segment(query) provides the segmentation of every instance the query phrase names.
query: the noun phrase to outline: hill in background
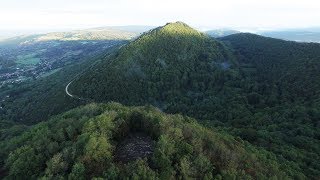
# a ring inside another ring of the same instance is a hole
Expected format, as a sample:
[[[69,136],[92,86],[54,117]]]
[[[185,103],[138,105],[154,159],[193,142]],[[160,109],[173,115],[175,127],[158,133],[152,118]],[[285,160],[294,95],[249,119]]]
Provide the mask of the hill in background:
[[[150,28],[144,27],[137,26],[137,27],[128,26],[120,27],[106,27],[94,28],[82,30],[77,30],[66,32],[54,32],[43,34],[25,35],[8,38],[0,40],[0,46],[17,45],[27,44],[40,42],[47,41],[73,41],[108,40],[128,40],[147,30]]]
[[[258,33],[261,34],[261,35],[269,37],[276,38],[293,41],[302,42],[311,42],[320,43],[320,28],[303,28],[301,29],[295,29],[279,30],[267,31],[263,32],[263,31]]]
[[[113,100],[129,104],[138,104],[151,103],[166,111],[175,112],[185,112],[190,109],[186,107],[196,106],[200,105],[206,93],[216,96],[221,88],[226,79],[235,77],[236,73],[232,54],[219,42],[193,29],[181,22],[170,23],[142,35],[134,41],[123,47],[115,54],[102,61],[77,78],[70,86],[70,91],[75,94],[86,98],[90,98],[96,101],[104,101]],[[194,109],[196,112],[201,107]]]
[[[319,28],[307,28],[305,29],[299,29],[279,30],[269,30],[265,31],[263,30],[251,30],[256,34],[264,36],[269,37],[290,41],[303,42],[309,42],[320,43],[320,32]],[[211,30],[205,31],[205,33],[212,37],[217,38],[219,38],[234,34],[240,33],[246,31],[240,31],[229,29],[215,29]]]
[[[226,36],[234,34],[240,33],[240,31],[229,29],[213,29],[215,30],[211,30],[205,31],[205,33],[212,37],[217,38]]]

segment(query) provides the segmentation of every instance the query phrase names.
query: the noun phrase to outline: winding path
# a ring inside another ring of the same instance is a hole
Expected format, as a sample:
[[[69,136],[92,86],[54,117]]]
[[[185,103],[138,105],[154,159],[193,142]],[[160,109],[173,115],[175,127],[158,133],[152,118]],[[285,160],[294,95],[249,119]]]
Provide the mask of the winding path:
[[[75,81],[75,79],[83,73],[84,71],[83,72],[76,75],[73,80],[72,80],[67,84],[65,88],[65,92],[69,97],[80,100],[87,100],[89,99],[82,98],[78,96],[71,94],[68,89],[69,89],[70,84]],[[118,50],[119,50],[124,46],[127,44],[121,44],[123,45],[119,46]],[[114,46],[113,44],[111,47]],[[95,65],[95,63],[92,64]],[[108,56],[110,56],[109,54]]]
[[[72,97],[74,96],[70,93],[69,93],[68,89],[69,85],[74,81],[70,81],[72,82],[69,82],[65,88],[65,91],[68,96]]]
[[[84,99],[79,97],[75,95],[73,95],[71,94],[68,89],[70,85],[74,80],[73,80],[69,82],[65,88],[65,90],[66,94],[72,98],[79,99],[79,100],[83,100]]]

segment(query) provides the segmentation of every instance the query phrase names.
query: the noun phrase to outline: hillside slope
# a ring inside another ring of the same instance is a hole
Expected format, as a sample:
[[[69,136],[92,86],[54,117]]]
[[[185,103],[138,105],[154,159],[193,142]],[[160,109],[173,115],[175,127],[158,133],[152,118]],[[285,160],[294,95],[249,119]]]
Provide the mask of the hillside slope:
[[[301,43],[286,41],[249,34],[243,33],[220,38],[224,43],[229,45],[237,57],[242,77],[242,90],[246,96],[250,108],[251,114],[244,119],[232,120],[228,127],[229,131],[239,135],[252,143],[263,147],[274,152],[280,156],[297,163],[310,178],[317,179],[320,175],[320,114],[320,44],[312,43]]]
[[[114,100],[122,103],[135,105],[152,104],[167,112],[177,112],[186,113],[190,115],[196,115],[200,111],[208,111],[206,102],[208,98],[214,100],[224,91],[228,91],[224,85],[229,79],[237,79],[237,72],[235,63],[233,57],[229,51],[220,43],[180,22],[175,23],[170,23],[144,34],[136,40],[125,46],[114,56],[106,59],[78,78],[75,82],[70,85],[70,90],[73,94],[87,98],[90,98],[97,102]],[[218,104],[227,103],[221,98]]]

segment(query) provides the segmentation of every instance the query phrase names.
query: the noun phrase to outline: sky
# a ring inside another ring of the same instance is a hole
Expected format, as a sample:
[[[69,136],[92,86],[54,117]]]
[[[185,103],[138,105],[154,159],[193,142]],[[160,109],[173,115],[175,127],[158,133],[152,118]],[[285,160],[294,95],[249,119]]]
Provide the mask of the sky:
[[[203,30],[219,28],[230,28],[245,31],[270,30],[277,29],[320,27],[320,1],[316,0],[0,0],[0,32],[30,32],[53,31],[90,28],[95,27],[130,25],[141,25],[158,26],[163,25],[168,22],[182,21],[192,26]]]

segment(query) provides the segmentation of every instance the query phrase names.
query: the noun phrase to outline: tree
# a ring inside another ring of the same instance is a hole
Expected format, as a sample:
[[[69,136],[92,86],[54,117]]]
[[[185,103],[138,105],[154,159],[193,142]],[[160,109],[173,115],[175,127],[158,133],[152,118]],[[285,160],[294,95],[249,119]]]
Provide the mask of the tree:
[[[68,178],[72,180],[84,180],[86,175],[85,174],[85,166],[81,163],[78,163],[74,164],[72,168],[72,172],[69,174]]]

